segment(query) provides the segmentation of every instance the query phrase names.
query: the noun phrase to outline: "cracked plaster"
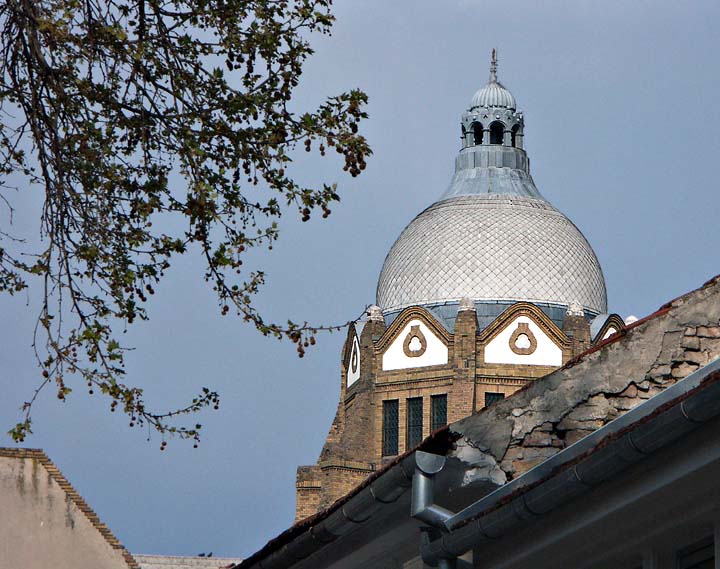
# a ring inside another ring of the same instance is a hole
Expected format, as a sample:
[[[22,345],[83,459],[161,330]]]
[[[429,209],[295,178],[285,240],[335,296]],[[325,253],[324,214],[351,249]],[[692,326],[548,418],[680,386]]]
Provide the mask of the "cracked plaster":
[[[480,462],[496,465],[501,471],[478,469],[467,483],[477,482],[479,477],[491,475],[494,483],[501,484],[546,459],[716,358],[720,355],[720,279],[716,278],[704,287],[675,300],[652,317],[631,328],[624,334],[606,343],[601,349],[592,351],[478,414],[451,425],[451,430],[461,436],[452,455],[465,458],[468,463]],[[469,448],[476,453],[469,461]]]

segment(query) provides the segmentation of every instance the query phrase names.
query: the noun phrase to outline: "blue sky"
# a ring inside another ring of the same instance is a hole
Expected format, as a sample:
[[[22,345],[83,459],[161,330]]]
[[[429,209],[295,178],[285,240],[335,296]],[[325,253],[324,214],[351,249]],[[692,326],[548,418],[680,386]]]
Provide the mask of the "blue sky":
[[[359,179],[340,175],[340,162],[302,158],[294,173],[308,182],[338,180],[342,198],[329,218],[304,224],[287,216],[281,240],[271,253],[255,259],[268,273],[269,284],[257,300],[269,317],[333,323],[354,319],[373,298],[384,256],[407,222],[445,191],[459,144],[459,118],[475,91],[487,81],[490,50],[499,48],[499,79],[514,93],[526,119],[526,143],[537,188],[579,227],[594,248],[604,269],[612,312],[642,316],[720,272],[719,186],[716,162],[720,148],[720,77],[718,63],[720,4],[712,1],[493,1],[463,0],[425,1],[336,0],[337,24],[331,37],[317,38],[317,54],[308,62],[296,100],[299,109],[316,105],[325,97],[357,86],[368,92],[370,118],[362,128],[375,152]],[[190,256],[176,265],[150,304],[151,321],[134,326],[126,338],[136,349],[128,358],[129,379],[145,387],[148,400],[164,405],[183,404],[203,384],[222,392],[221,410],[204,414],[205,438],[199,449],[173,442],[160,454],[157,436],[147,442],[147,432],[129,429],[125,417],[108,414],[106,406],[79,391],[63,405],[49,393],[38,404],[30,447],[42,447],[130,551],[138,553],[248,555],[293,523],[295,467],[315,462],[337,405],[342,334],[324,335],[302,361],[289,343],[263,338],[237,319],[220,316],[212,293],[203,282],[199,258]],[[38,298],[33,295],[0,298],[1,432],[13,426],[38,377],[30,345]],[[39,216],[37,194],[26,193],[18,200],[18,222]],[[0,445],[13,445],[3,434]]]

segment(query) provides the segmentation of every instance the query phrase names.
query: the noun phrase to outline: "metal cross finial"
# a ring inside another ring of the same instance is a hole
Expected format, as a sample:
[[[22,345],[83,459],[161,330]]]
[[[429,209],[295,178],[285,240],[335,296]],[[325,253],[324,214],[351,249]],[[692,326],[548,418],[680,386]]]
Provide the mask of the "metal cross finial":
[[[492,83],[497,82],[497,52],[496,48],[493,48],[491,57],[490,74],[490,82]]]

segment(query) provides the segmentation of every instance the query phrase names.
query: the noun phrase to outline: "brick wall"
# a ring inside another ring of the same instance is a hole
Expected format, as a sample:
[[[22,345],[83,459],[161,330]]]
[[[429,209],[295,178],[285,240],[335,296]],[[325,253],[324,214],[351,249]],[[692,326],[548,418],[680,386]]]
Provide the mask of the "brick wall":
[[[297,521],[313,514],[319,510],[321,493],[321,482],[322,474],[318,466],[302,466],[297,469],[296,480],[296,513],[295,520]]]
[[[338,499],[349,492],[360,483],[375,470],[373,465],[366,463],[351,461],[329,461],[320,463],[319,467],[322,473],[321,479],[322,483],[318,508],[322,509],[326,508]]]
[[[431,399],[433,395],[447,394],[447,420],[452,423],[484,408],[486,392],[503,393],[508,396],[536,379],[552,372],[554,368],[546,366],[483,364],[484,346],[502,326],[505,321],[519,314],[528,314],[543,320],[543,327],[561,343],[564,361],[571,359],[580,339],[589,340],[589,324],[581,317],[582,322],[569,322],[578,341],[574,344],[538,308],[526,303],[517,303],[513,313],[498,318],[496,329],[478,330],[476,314],[473,309],[459,311],[452,334],[445,334],[449,352],[448,364],[409,369],[382,371],[382,353],[402,328],[399,316],[389,331],[382,320],[369,319],[360,334],[360,378],[350,387],[346,387],[346,375],[355,328],[350,330],[342,352],[341,379],[341,400],[317,466],[298,468],[297,489],[297,520],[327,506],[350,491],[383,463],[382,448],[383,401],[397,399],[399,404],[399,422],[398,453],[407,452],[407,399],[418,397],[423,398],[423,438],[431,432]],[[432,315],[422,309],[411,308],[412,318],[425,318],[432,327]],[[305,481],[310,471],[314,477],[312,483]]]

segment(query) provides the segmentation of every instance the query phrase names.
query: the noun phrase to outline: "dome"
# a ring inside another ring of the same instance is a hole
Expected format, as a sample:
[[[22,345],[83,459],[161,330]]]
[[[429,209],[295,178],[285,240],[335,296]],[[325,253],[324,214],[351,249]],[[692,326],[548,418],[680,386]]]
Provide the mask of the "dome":
[[[486,107],[492,107],[505,108],[513,110],[517,109],[516,101],[511,92],[500,83],[496,81],[492,81],[477,91],[473,97],[471,103],[471,108]]]
[[[458,303],[463,299],[486,305],[482,310],[489,314],[500,306],[520,301],[531,302],[556,312],[564,312],[571,305],[576,312],[581,306],[587,317],[607,312],[606,286],[598,259],[584,236],[570,220],[547,201],[536,187],[530,172],[530,160],[524,148],[524,117],[515,107],[515,98],[497,80],[497,57],[493,49],[489,83],[475,94],[471,108],[461,116],[462,147],[455,160],[455,171],[448,187],[439,200],[417,216],[403,231],[388,253],[378,281],[376,302],[386,315],[414,305],[433,307]],[[487,115],[478,110],[477,106],[506,107],[488,124],[482,124]]]
[[[504,108],[512,110],[517,110],[516,101],[512,93],[497,80],[497,54],[495,49],[493,49],[490,70],[489,82],[475,93],[471,102],[470,108],[487,107]]]
[[[543,199],[515,195],[477,194],[454,197],[437,202],[421,213],[407,226],[390,250],[382,269],[377,288],[377,304],[387,313],[413,305],[426,305],[459,301],[466,297],[478,302],[521,301],[568,306],[572,302],[578,302],[587,310],[596,314],[607,311],[605,282],[599,263],[589,243],[571,221]]]

